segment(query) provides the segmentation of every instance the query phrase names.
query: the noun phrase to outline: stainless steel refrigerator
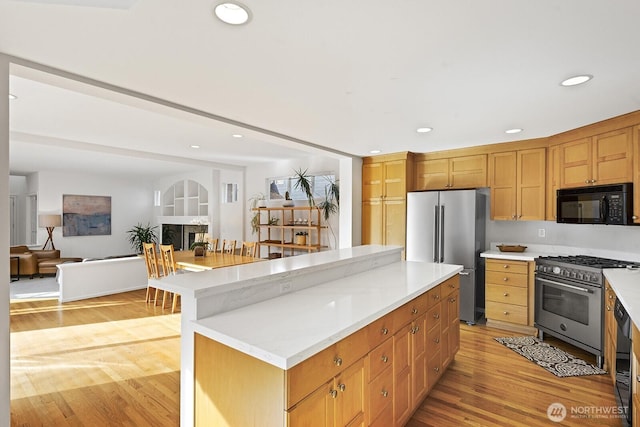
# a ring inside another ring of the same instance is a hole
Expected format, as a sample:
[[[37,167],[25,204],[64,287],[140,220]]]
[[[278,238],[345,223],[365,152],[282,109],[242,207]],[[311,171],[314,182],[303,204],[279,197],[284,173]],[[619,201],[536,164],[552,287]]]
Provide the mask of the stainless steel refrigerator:
[[[409,192],[407,202],[407,230],[406,257],[407,261],[419,261],[462,265],[464,269],[460,273],[460,319],[470,324],[474,324],[484,310],[484,263],[479,254],[484,250],[485,240],[486,195],[477,190],[449,190],[441,191]]]

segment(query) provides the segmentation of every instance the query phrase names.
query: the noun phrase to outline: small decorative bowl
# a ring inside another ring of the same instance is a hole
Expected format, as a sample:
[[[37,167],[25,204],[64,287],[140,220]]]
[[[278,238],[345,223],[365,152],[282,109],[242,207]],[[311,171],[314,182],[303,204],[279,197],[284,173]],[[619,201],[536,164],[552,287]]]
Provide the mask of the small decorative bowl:
[[[507,245],[501,244],[503,245],[497,245],[497,248],[502,252],[524,252],[527,247],[528,246],[516,245]]]

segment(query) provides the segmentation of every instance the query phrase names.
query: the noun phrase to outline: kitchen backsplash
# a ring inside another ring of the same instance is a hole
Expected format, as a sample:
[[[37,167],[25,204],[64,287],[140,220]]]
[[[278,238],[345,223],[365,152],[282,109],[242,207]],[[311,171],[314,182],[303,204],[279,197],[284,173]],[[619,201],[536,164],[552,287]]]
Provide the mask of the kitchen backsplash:
[[[577,254],[591,255],[633,261],[640,261],[640,226],[587,225],[569,224],[560,224],[549,221],[495,221],[487,220],[486,229],[486,239],[487,249],[495,249],[495,243],[520,244],[526,245],[533,250],[540,251],[548,250],[554,253]],[[545,237],[539,237],[542,229]]]

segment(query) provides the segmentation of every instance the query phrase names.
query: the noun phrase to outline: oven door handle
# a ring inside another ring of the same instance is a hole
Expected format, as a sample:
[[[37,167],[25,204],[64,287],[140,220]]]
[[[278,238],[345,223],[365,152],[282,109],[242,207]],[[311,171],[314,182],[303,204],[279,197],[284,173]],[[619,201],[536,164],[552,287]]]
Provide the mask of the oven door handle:
[[[554,281],[538,277],[535,279],[542,282],[544,282],[555,285],[561,287],[570,288],[568,289],[576,290],[587,293],[593,293],[593,291],[589,289],[587,289],[577,286],[567,284]]]

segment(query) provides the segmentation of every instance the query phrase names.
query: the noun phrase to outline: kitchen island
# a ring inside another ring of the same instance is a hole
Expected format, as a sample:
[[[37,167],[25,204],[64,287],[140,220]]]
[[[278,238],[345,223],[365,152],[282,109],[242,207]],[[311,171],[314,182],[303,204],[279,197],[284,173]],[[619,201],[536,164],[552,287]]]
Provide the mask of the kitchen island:
[[[393,371],[394,376],[379,396],[390,397],[392,381],[398,380],[397,402],[406,401],[406,411],[398,416],[408,418],[455,354],[459,340],[457,313],[457,275],[462,266],[401,261],[401,247],[364,246],[234,267],[161,279],[165,288],[182,294],[181,425],[286,425],[290,416],[315,414],[318,410],[328,416],[329,405],[334,416],[347,416],[348,408],[336,402],[353,402],[338,398],[345,388],[354,390],[340,381],[324,395],[324,386],[347,375],[356,385],[362,403],[370,380],[386,382]],[[390,367],[394,359],[394,369],[372,368],[370,354],[377,351],[386,353],[379,358]],[[321,401],[335,393],[335,406],[305,399],[322,388]],[[375,404],[376,415],[392,416],[386,400]],[[429,338],[433,338],[433,345],[426,349]],[[407,359],[407,368],[403,370],[402,359]],[[310,408],[298,403],[313,402]],[[371,417],[374,411],[370,407],[366,417]],[[293,407],[300,409],[291,415]],[[434,374],[426,375],[431,367]]]

